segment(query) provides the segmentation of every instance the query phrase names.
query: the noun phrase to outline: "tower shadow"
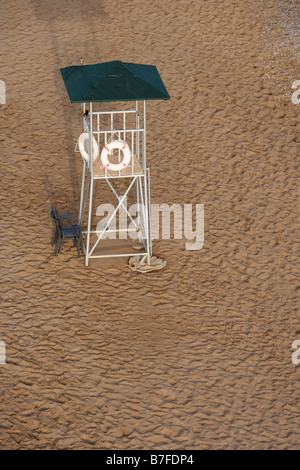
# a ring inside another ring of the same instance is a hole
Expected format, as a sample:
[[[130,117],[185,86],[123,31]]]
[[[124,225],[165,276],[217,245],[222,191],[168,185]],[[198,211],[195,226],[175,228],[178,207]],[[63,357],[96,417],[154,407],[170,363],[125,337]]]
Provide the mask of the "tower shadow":
[[[62,104],[59,109],[59,118],[64,131],[68,157],[69,176],[71,183],[71,196],[69,201],[69,194],[66,195],[67,201],[67,209],[78,213],[81,179],[74,170],[74,150],[76,137],[73,135],[72,126],[72,116],[70,112],[70,104],[60,72],[60,68],[72,65],[80,65],[80,59],[84,58],[84,51],[89,50],[89,56],[93,57],[94,62],[101,62],[100,46],[96,41],[89,38],[96,38],[96,27],[97,23],[105,14],[104,10],[99,0],[89,0],[89,2],[82,2],[82,0],[64,0],[57,9],[57,3],[52,0],[31,0],[30,4],[34,12],[37,21],[43,29],[47,29],[50,35],[52,47],[55,58],[55,64],[53,72],[58,101]],[[77,57],[78,63],[70,63],[70,52],[64,46],[64,41],[60,34],[59,23],[61,19],[67,20],[70,22],[70,27],[80,19],[80,30],[72,44],[73,50],[77,48],[78,52]],[[45,178],[45,187],[52,205],[56,202],[55,189],[52,188],[48,178]],[[77,106],[75,112],[78,116],[79,123],[81,123],[80,119],[80,110]]]

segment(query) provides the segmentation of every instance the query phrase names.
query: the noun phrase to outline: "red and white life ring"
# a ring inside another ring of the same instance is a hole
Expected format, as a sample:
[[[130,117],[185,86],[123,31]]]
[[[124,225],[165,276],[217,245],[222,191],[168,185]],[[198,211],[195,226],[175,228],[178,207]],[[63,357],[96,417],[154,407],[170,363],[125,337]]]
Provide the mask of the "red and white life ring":
[[[115,171],[119,171],[125,169],[128,165],[130,161],[131,157],[131,152],[127,143],[121,140],[113,140],[105,145],[102,150],[101,155],[101,160],[103,165],[110,170]],[[109,152],[114,149],[118,149],[122,150],[123,154],[123,158],[121,162],[117,164],[114,164],[109,161],[108,156]]]
[[[89,142],[90,134],[87,132],[82,132],[80,136],[79,137],[78,142],[79,150],[84,160],[86,160],[89,164],[90,158],[89,154],[86,150],[86,143],[88,140],[88,149],[90,149]],[[99,154],[99,148],[96,140],[93,136],[93,162],[96,160]]]

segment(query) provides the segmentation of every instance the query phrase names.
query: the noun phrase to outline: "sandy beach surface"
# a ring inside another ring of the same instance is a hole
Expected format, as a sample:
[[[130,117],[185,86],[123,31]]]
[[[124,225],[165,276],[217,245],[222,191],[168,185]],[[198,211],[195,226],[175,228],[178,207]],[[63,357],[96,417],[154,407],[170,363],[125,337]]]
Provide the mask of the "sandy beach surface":
[[[227,0],[97,1],[67,0],[17,0],[1,11],[0,79],[6,81],[6,104],[0,105],[1,195],[1,287],[0,340],[6,343],[6,364],[0,364],[0,449],[300,449],[300,368],[292,362],[292,343],[300,338],[299,307],[299,157],[300,105],[291,103],[292,83],[300,78],[299,22],[300,12],[297,1]],[[78,212],[81,177],[81,158],[73,151],[82,125],[79,105],[70,105],[59,68],[80,63],[89,64],[114,60],[156,65],[172,100],[149,102],[147,145],[153,204],[205,204],[205,246],[199,251],[185,251],[185,240],[156,240],[153,253],[168,260],[165,270],[146,275],[130,272],[126,259],[102,265],[92,262],[87,269],[71,243],[65,243],[61,256],[53,256],[50,208],[56,205],[62,213]]]

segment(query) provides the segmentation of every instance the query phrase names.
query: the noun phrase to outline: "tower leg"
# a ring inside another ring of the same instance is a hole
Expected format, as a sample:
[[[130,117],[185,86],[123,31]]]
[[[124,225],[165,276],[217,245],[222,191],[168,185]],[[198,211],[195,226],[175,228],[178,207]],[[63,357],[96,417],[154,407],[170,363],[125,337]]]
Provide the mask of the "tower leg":
[[[81,187],[80,203],[79,214],[79,225],[81,225],[83,217],[83,199],[84,195],[85,177],[85,171],[86,165],[85,167],[85,162],[83,160],[82,182]]]
[[[146,173],[145,171],[144,181],[145,209],[145,227],[146,243],[147,259],[147,263],[150,264],[150,255],[151,257],[150,250],[150,240],[149,221],[149,212],[148,189],[148,185]]]
[[[88,214],[87,233],[86,249],[85,256],[85,265],[88,266],[89,251],[90,243],[90,232],[91,228],[92,210],[93,188],[93,179],[94,178],[90,177],[89,188],[90,188],[89,203]]]
[[[148,213],[149,231],[149,240],[150,252],[150,256],[152,256],[152,235],[151,216],[151,204],[150,183],[150,170],[149,168],[147,169],[148,175]]]
[[[90,147],[89,164],[90,180],[89,186],[90,192],[89,202],[88,217],[87,234],[87,238],[85,258],[85,265],[88,266],[88,262],[90,251],[89,252],[90,240],[91,223],[92,215],[92,209],[93,189],[93,185],[94,181],[93,174],[93,118],[92,103],[90,103],[90,124],[89,131],[90,135],[89,139]]]

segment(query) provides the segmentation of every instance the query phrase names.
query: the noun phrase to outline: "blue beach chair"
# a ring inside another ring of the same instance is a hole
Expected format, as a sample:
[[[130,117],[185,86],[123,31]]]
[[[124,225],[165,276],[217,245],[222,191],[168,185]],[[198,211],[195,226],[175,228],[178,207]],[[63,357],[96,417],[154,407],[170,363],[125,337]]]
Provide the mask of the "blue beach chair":
[[[57,210],[54,206],[50,212],[51,217],[54,223],[55,228],[52,240],[51,245],[56,245],[55,254],[61,253],[62,246],[65,239],[73,239],[74,245],[78,246],[77,247],[78,253],[78,257],[80,257],[80,248],[84,252],[83,240],[82,239],[81,227],[76,222],[76,214],[64,215],[59,215]]]

